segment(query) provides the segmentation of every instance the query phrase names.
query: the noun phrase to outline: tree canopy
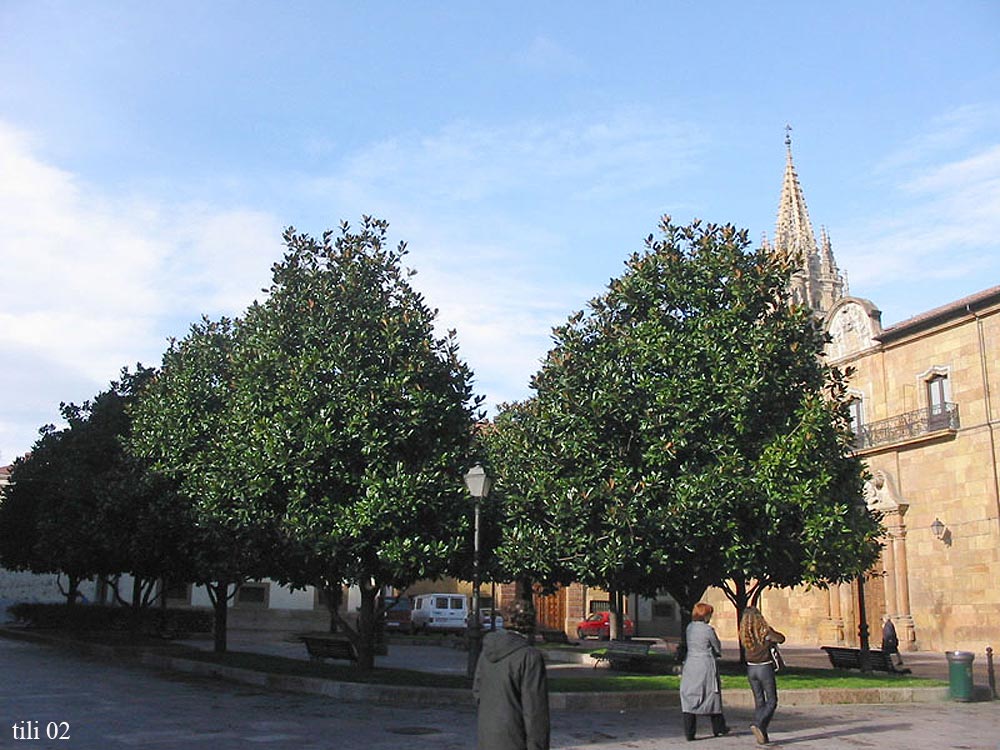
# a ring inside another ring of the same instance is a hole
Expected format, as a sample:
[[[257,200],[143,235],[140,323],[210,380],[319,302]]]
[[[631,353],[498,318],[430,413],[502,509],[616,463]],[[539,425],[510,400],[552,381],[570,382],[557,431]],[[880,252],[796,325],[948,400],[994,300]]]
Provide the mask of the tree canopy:
[[[435,313],[409,282],[409,273],[402,266],[406,245],[389,246],[385,222],[365,216],[357,232],[344,222],[338,234],[327,232],[320,241],[289,228],[285,235],[286,255],[273,269],[273,281],[265,301],[250,308],[241,323],[234,357],[238,395],[234,420],[239,426],[239,454],[254,501],[281,507],[280,526],[287,545],[284,566],[276,576],[295,585],[312,584],[338,591],[342,583],[358,585],[362,595],[359,631],[347,630],[359,647],[362,662],[369,661],[374,620],[374,598],[382,586],[406,587],[418,580],[448,573],[469,544],[471,501],[461,479],[470,462],[472,431],[479,400],[473,396],[471,371],[459,358],[454,331],[438,337],[434,330]]]
[[[123,369],[121,379],[82,405],[62,403],[60,411],[68,426],[59,430],[51,426],[44,428],[31,453],[15,462],[10,485],[0,512],[0,555],[6,567],[65,574],[69,580],[68,601],[73,602],[79,581],[99,574],[114,581],[120,573],[131,573],[137,583],[132,602],[137,606],[150,597],[154,580],[183,565],[184,555],[178,548],[180,522],[173,510],[170,492],[142,465],[125,452],[122,441],[130,435],[131,423],[125,409],[153,373],[140,365],[134,373]]]
[[[386,222],[365,216],[356,233],[346,223],[318,240],[290,229],[285,233],[285,257],[273,266],[271,285],[264,300],[249,307],[240,319],[196,323],[185,340],[171,342],[160,371],[135,406],[132,449],[175,485],[194,519],[190,543],[200,582],[207,584],[216,604],[217,649],[224,649],[225,598],[230,585],[265,576],[296,586],[315,585],[331,594],[335,617],[342,584],[356,584],[363,594],[358,629],[341,622],[358,648],[361,666],[371,666],[377,593],[385,586],[404,588],[415,581],[453,571],[469,544],[471,504],[461,479],[470,462],[472,431],[479,400],[472,395],[472,373],[459,358],[454,331],[438,337],[433,330],[436,314],[409,282],[409,273],[402,265],[406,245],[388,246]]]
[[[531,549],[547,549],[580,581],[608,589],[647,594],[665,588],[687,607],[710,585],[719,585],[740,609],[767,587],[842,580],[868,567],[877,555],[878,524],[861,503],[863,467],[852,454],[842,377],[822,361],[824,337],[808,309],[788,303],[789,266],[763,250],[752,250],[745,231],[707,223],[678,227],[665,218],[659,239],[650,234],[644,251],[630,256],[623,275],[611,281],[606,292],[553,331],[554,345],[532,383],[535,395],[531,404],[506,405],[497,419],[496,457],[528,475],[513,480],[514,471],[498,467],[498,490],[508,502],[502,557],[515,560],[519,553],[510,547],[527,538]],[[563,571],[522,560],[527,569],[563,578]]]

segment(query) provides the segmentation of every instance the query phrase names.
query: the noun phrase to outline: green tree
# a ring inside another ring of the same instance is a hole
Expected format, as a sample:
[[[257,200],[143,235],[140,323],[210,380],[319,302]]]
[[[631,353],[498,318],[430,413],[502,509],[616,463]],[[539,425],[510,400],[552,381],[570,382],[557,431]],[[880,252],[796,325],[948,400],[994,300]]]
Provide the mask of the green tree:
[[[696,223],[679,228],[665,218],[659,240],[650,235],[645,251],[629,257],[624,275],[611,281],[608,290],[554,331],[555,344],[534,379],[537,417],[545,426],[530,433],[532,483],[545,489],[529,498],[536,506],[524,529],[507,531],[508,540],[545,529],[562,564],[573,569],[576,580],[617,591],[647,594],[665,587],[687,608],[711,585],[721,586],[740,611],[767,587],[843,580],[866,568],[877,555],[878,524],[860,503],[863,468],[852,453],[841,377],[821,360],[824,338],[809,310],[789,305],[787,289],[790,267],[763,250],[751,251],[746,233],[729,226]]]
[[[563,563],[571,538],[572,518],[567,525],[554,515],[562,509],[549,501],[557,489],[556,478],[559,454],[549,449],[554,442],[544,432],[547,423],[541,421],[537,399],[501,404],[496,417],[488,427],[479,431],[479,440],[487,457],[486,464],[492,480],[490,495],[483,509],[483,528],[489,543],[483,545],[488,554],[484,566],[496,580],[528,579],[546,586],[571,583],[575,579],[576,569]]]
[[[158,374],[145,386],[131,410],[133,426],[129,449],[137,458],[150,462],[151,468],[171,483],[187,523],[183,527],[183,547],[189,555],[191,580],[206,587],[215,612],[215,651],[226,651],[228,602],[243,581],[264,577],[278,564],[279,549],[275,516],[248,500],[248,489],[263,470],[258,466],[250,476],[236,457],[242,449],[243,425],[236,421],[234,408],[237,392],[232,370],[236,335],[234,322],[224,317],[217,322],[206,319],[193,325],[183,341],[171,341]]]
[[[61,430],[45,427],[30,454],[17,462],[12,475],[13,483],[3,508],[3,554],[8,567],[58,573],[68,578],[67,602],[74,603],[80,582],[97,574],[115,580],[120,573],[131,573],[136,583],[132,603],[137,607],[148,598],[156,579],[176,555],[168,528],[171,512],[158,503],[159,497],[144,468],[125,455],[121,442],[131,427],[124,406],[152,373],[140,365],[134,374],[123,369],[121,381],[81,405],[63,403],[59,409],[68,426]]]
[[[359,586],[362,603],[356,625],[340,623],[358,651],[361,668],[372,667],[378,593],[387,586],[405,589],[416,580],[437,577],[450,570],[470,545],[471,502],[461,478],[468,465],[477,398],[473,398],[471,372],[459,358],[454,332],[438,338],[433,329],[436,314],[410,284],[402,263],[406,245],[387,246],[387,223],[366,216],[356,233],[344,222],[337,236],[327,231],[320,241],[290,229],[285,233],[286,255],[274,268],[267,301],[250,307],[242,324],[237,355],[239,401],[235,421],[239,426],[251,502],[281,506],[286,566],[279,576],[291,585],[317,585],[337,598],[343,584]]]
[[[86,405],[86,434],[81,436],[95,457],[90,475],[97,502],[97,524],[104,532],[111,570],[132,575],[132,588],[129,604],[137,614],[134,620],[138,625],[138,611],[158,600],[165,607],[165,601],[161,597],[163,580],[189,580],[193,573],[185,543],[191,521],[184,504],[178,501],[172,484],[150,470],[148,464],[125,450],[133,429],[129,408],[144,388],[156,375],[156,370],[138,365],[134,373],[124,368],[120,380],[111,384],[111,388]],[[118,589],[118,575],[112,575],[110,579],[116,600],[125,603]]]
[[[61,500],[60,484],[56,479],[60,466],[60,449],[64,435],[63,431],[57,431],[54,426],[49,425],[41,429],[30,453],[15,460],[10,477],[11,483],[5,490],[0,507],[0,563],[7,569],[40,573],[62,573],[60,562],[50,558],[40,543],[42,519],[53,510]],[[75,571],[70,574],[68,590],[61,590],[71,605],[77,598],[77,586],[85,577]]]

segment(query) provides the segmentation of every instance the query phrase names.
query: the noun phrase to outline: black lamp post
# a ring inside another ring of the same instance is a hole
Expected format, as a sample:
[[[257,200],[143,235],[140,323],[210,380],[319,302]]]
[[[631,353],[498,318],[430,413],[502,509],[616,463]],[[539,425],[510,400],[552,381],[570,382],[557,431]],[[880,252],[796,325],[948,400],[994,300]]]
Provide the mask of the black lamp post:
[[[482,645],[482,633],[480,599],[480,518],[481,502],[488,494],[491,482],[484,469],[476,464],[465,474],[465,483],[470,493],[475,500],[474,513],[474,542],[472,610],[468,625],[468,654],[467,675],[470,679],[474,676]]]
[[[865,582],[865,576],[862,572],[857,578],[858,590],[859,622],[858,630],[860,646],[860,651],[859,658],[861,671],[866,673],[871,671],[870,651],[869,628],[867,620],[865,594],[864,588]]]

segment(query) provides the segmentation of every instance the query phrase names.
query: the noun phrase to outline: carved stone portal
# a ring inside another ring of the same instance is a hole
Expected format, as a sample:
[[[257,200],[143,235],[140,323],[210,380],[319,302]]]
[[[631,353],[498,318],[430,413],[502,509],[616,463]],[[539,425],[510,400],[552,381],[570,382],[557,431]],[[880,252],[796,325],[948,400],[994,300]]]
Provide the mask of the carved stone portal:
[[[910,607],[906,542],[906,526],[904,517],[909,505],[900,497],[890,476],[885,471],[876,470],[865,486],[865,497],[868,507],[882,514],[886,535],[882,552],[883,582],[886,607],[886,614],[892,618],[898,634],[902,650],[917,650],[915,628]]]

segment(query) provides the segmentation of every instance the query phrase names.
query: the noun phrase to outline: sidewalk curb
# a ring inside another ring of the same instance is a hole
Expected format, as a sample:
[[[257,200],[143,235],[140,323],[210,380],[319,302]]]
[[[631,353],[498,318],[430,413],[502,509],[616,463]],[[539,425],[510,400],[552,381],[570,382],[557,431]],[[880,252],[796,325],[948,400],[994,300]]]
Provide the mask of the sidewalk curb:
[[[0,637],[49,645],[105,658],[128,660],[152,668],[220,679],[275,690],[322,695],[349,702],[367,702],[412,707],[475,706],[470,690],[450,688],[431,689],[400,686],[342,682],[330,679],[272,674],[183,658],[136,647],[121,647],[81,642],[68,642],[31,632],[0,628]],[[950,697],[948,687],[904,688],[828,688],[809,690],[782,690],[779,697],[782,705],[800,707],[843,704],[890,704],[944,702]],[[550,693],[550,708],[554,710],[582,711],[675,708],[679,706],[679,694],[675,691],[634,691],[623,692]],[[727,707],[754,708],[752,691],[728,689],[723,700]]]

